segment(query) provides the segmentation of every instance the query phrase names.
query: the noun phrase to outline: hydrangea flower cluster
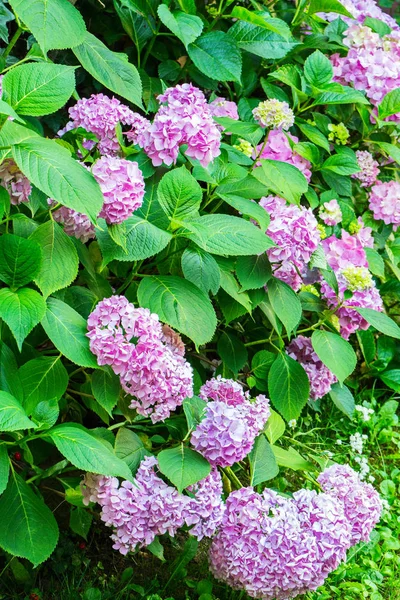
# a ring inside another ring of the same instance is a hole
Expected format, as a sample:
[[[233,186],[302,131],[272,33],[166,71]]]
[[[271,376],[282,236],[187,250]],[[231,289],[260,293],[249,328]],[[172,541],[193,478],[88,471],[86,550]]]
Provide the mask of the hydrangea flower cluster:
[[[350,234],[354,235],[363,247],[368,247],[372,248],[374,244],[374,240],[372,234],[372,228],[365,226],[362,217],[358,217],[357,221],[353,221],[349,226],[349,230]]]
[[[249,596],[266,600],[285,600],[319,587],[328,575],[346,556],[347,549],[360,540],[367,540],[381,513],[382,507],[379,495],[369,484],[364,484],[350,467],[335,465],[322,473],[318,479],[325,493],[303,490],[294,493],[292,499],[282,497],[272,490],[266,489],[259,495],[251,488],[243,488],[230,494],[227,500],[225,513],[222,522],[210,548],[210,568],[215,577],[226,582],[235,589],[244,589]]]
[[[88,319],[88,336],[90,340],[90,349],[96,355],[99,365],[109,365],[118,376],[124,391],[132,397],[130,407],[136,409],[139,414],[151,417],[153,423],[164,420],[182,403],[185,398],[193,396],[193,374],[191,366],[184,358],[182,352],[182,342],[177,334],[165,334],[157,315],[144,308],[135,308],[124,296],[113,296],[100,301]]]
[[[360,182],[361,187],[369,187],[375,183],[380,172],[379,163],[375,160],[370,152],[360,150],[356,152],[357,161],[360,168],[360,172],[353,174],[352,177],[358,179]]]
[[[288,135],[295,144],[299,141],[297,137],[289,134],[286,135],[283,131],[274,129],[268,132],[267,143],[258,145],[255,152],[253,152],[253,159],[265,159],[278,160],[293,165],[301,171],[309,182],[311,178],[311,163],[299,155],[291,147],[287,135]]]
[[[80,127],[91,133],[95,134],[99,140],[99,150],[101,154],[112,156],[118,154],[120,147],[116,134],[116,128],[118,124],[128,125],[134,127],[142,118],[138,113],[134,113],[129,107],[123,104],[115,97],[111,98],[101,93],[97,94],[93,94],[88,98],[82,98],[73,106],[68,109],[70,120],[62,130],[57,133],[61,136],[68,131]],[[87,141],[85,145],[89,150],[93,147],[93,141]]]
[[[284,199],[276,196],[268,196],[260,199],[260,205],[270,214],[271,218],[267,233],[277,246],[267,250],[268,257],[272,264],[274,271],[274,276],[280,279],[289,285],[297,292],[303,283],[302,275],[305,273],[312,254],[316,250],[321,240],[317,221],[311,210],[301,206],[288,205]]]
[[[77,239],[84,243],[95,238],[95,228],[89,217],[65,206],[62,206],[53,212],[53,217],[55,221],[63,225],[64,232],[68,235]],[[51,207],[57,203],[52,199],[48,199],[48,203]]]
[[[204,95],[199,89],[188,83],[166,89],[164,93],[157,97],[161,105],[152,123],[145,127],[141,127],[139,132],[134,126],[132,133],[128,132],[127,137],[142,148],[151,159],[154,166],[159,166],[164,163],[168,166],[176,162],[180,148],[183,144],[187,144],[186,155],[196,159],[204,166],[208,165],[212,160],[220,154],[220,147],[221,133],[213,118],[213,113]]]
[[[239,138],[237,144],[233,145],[233,148],[237,149],[248,157],[252,157],[253,153],[253,147],[251,143],[246,140],[242,139],[244,138]]]
[[[400,35],[398,31],[393,31],[389,34],[382,37],[375,33],[368,27],[356,24],[349,27],[345,34],[344,42],[349,48],[347,56],[341,57],[337,54],[332,55],[331,59],[334,69],[335,80],[346,85],[352,83],[355,89],[365,91],[372,104],[377,105],[387,93],[399,87],[400,75]],[[391,121],[398,117],[390,117]]]
[[[324,223],[328,226],[332,226],[336,225],[341,222],[342,218],[342,213],[339,205],[337,199],[333,199],[328,202],[325,202],[322,206],[319,211],[319,216]]]
[[[181,494],[173,487],[165,483],[157,473],[157,459],[153,456],[144,458],[139,467],[134,482],[124,481],[120,485],[117,478],[95,475],[88,473],[81,485],[85,505],[95,501],[102,507],[101,518],[107,526],[112,527],[114,531],[110,538],[114,541],[113,547],[124,555],[137,548],[149,545],[157,535],[168,533],[172,536],[185,524],[191,528],[191,534],[200,539],[212,536],[222,519],[224,511],[224,506],[221,499],[222,491],[222,480],[217,470],[212,470],[207,477],[188,489],[190,496]]]
[[[288,355],[298,361],[303,367],[307,374],[310,384],[310,399],[315,400],[321,398],[329,392],[333,383],[337,382],[337,378],[321,361],[313,349],[311,339],[301,335],[291,341],[287,348]]]
[[[208,105],[211,113],[213,117],[227,117],[235,120],[239,120],[238,108],[236,102],[226,100],[226,99],[221,97],[217,97]]]
[[[248,393],[244,393],[240,385],[236,382],[218,376],[203,385],[200,391],[200,397],[206,400],[211,399],[206,405],[204,418],[196,428],[191,437],[191,442],[195,449],[200,453],[214,466],[230,466],[244,458],[252,449],[255,439],[263,428],[270,415],[269,401],[265,396],[259,395],[254,401],[250,400]]]
[[[15,162],[11,159],[5,159],[0,165],[0,185],[7,190],[10,196],[10,201],[12,205],[18,205],[29,201],[29,197],[32,190],[30,182],[19,169]]]
[[[376,220],[383,220],[385,224],[393,224],[395,231],[400,224],[400,183],[393,180],[386,182],[377,182],[371,189],[369,197],[369,206]]]
[[[350,137],[350,133],[347,127],[342,123],[337,124],[329,124],[327,129],[331,132],[328,135],[328,139],[333,142],[340,145],[346,145]]]
[[[258,106],[253,109],[252,114],[261,127],[275,129],[281,129],[288,130],[294,123],[294,114],[288,103],[284,101],[280,101],[276,99],[268,99],[258,104]]]
[[[367,17],[374,18],[384,22],[393,29],[398,29],[398,25],[395,19],[381,9],[375,0],[344,0],[340,3],[353,15],[353,19],[342,15],[340,18],[349,24],[354,24],[355,21],[361,24],[364,22]],[[331,21],[337,19],[337,13],[317,13],[327,20]]]

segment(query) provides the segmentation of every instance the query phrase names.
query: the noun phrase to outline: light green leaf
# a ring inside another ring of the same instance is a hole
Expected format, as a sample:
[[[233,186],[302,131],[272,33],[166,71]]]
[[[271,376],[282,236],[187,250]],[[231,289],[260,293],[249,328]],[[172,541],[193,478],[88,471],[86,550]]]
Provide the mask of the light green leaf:
[[[339,153],[341,154],[335,154],[327,158],[322,165],[321,169],[330,171],[339,175],[350,175],[359,172],[360,170],[355,154]]]
[[[272,449],[277,461],[278,465],[295,470],[311,471],[315,470],[314,465],[310,462],[306,460],[292,447],[287,450],[277,446],[272,446]]]
[[[171,12],[166,4],[160,4],[157,10],[158,15],[163,24],[179,38],[186,47],[197,39],[201,35],[203,28],[203,22],[199,17],[184,13],[186,12],[177,11]]]
[[[400,392],[400,369],[389,369],[379,375],[380,379],[391,389],[397,392]]]
[[[241,288],[233,272],[234,265],[231,264],[228,259],[218,258],[216,259],[220,269],[220,286],[227,294],[246,309],[247,312],[251,313],[253,306],[249,294],[241,290]]]
[[[36,426],[28,417],[22,405],[12,396],[8,393],[0,390],[0,431],[18,431],[18,430],[35,428]]]
[[[355,310],[371,325],[380,332],[393,338],[400,339],[400,329],[398,325],[389,317],[385,314],[374,310],[369,308],[365,308],[353,307],[353,310]],[[351,299],[347,302],[351,307]]]
[[[263,287],[271,277],[271,267],[267,256],[265,253],[254,256],[243,256],[238,258],[236,266],[236,273],[243,290],[255,289]]]
[[[318,330],[313,332],[311,339],[313,348],[320,359],[336,376],[341,383],[352,373],[356,366],[357,359],[354,351],[351,345],[338,334],[323,330]]]
[[[262,183],[273,193],[288,200],[291,203],[298,204],[300,200],[301,195],[306,192],[308,188],[308,184],[307,180],[301,171],[292,165],[284,162],[273,160],[264,160],[261,161],[261,166],[254,169],[253,173],[254,177]]]
[[[126,252],[121,246],[116,244],[111,237],[104,221],[100,220],[102,229],[97,229],[96,234],[103,257],[103,263],[106,265],[113,260],[126,261],[133,261],[146,259],[157,254],[166,247],[173,237],[170,233],[159,228],[144,218],[133,215],[125,221],[126,233]]]
[[[384,261],[381,255],[375,250],[373,248],[365,247],[366,257],[367,255],[368,266],[369,270],[375,275],[381,278],[385,278],[385,266]]]
[[[316,127],[309,124],[304,123],[298,123],[297,125],[301,131],[310,141],[319,146],[330,152],[330,145],[328,140],[326,136]]]
[[[10,468],[10,461],[8,456],[7,449],[5,445],[0,445],[0,494],[3,493],[7,486],[9,476]]]
[[[277,464],[275,456],[270,445],[266,439],[265,435],[261,434],[256,439],[253,447],[249,455],[250,471],[250,485],[255,486],[270,480],[274,478],[279,472],[279,468]]]
[[[329,59],[317,49],[306,60],[304,66],[304,74],[308,82],[313,86],[317,88],[320,88],[331,81],[333,76],[333,68]]]
[[[13,396],[22,403],[24,396],[22,385],[18,373],[18,366],[14,354],[4,342],[0,342],[0,389],[10,393]]]
[[[251,372],[255,378],[256,382],[257,388],[263,391],[268,391],[268,383],[267,385],[269,371],[272,365],[275,360],[277,355],[269,351],[265,350],[261,350],[254,355],[252,359],[251,368]]]
[[[105,409],[110,416],[112,416],[112,411],[118,401],[121,389],[119,378],[109,369],[105,369],[103,370],[98,370],[93,373],[91,381],[91,385],[93,394],[98,403]]]
[[[281,416],[273,410],[271,410],[271,414],[265,426],[263,431],[269,440],[270,444],[274,444],[284,433],[286,428],[285,423]]]
[[[161,451],[158,455],[158,462],[160,471],[176,486],[180,493],[189,486],[194,484],[208,476],[211,469],[210,465],[205,458],[198,453],[182,444],[177,447]]]
[[[228,215],[218,214],[207,215],[184,222],[185,231],[185,235],[204,250],[213,254],[224,256],[229,256],[252,255],[262,253],[274,245],[268,236],[257,227],[251,223],[241,218]]]
[[[35,282],[45,297],[60,289],[67,287],[74,281],[78,273],[79,260],[75,246],[70,237],[64,233],[63,229],[53,220],[50,220],[41,225],[31,234],[30,239],[37,243],[40,247],[42,252],[42,261],[39,272],[35,277]]]
[[[14,290],[32,281],[40,269],[42,257],[40,248],[37,243],[12,234],[4,234],[0,239],[0,280],[4,282]]]
[[[20,117],[18,115],[12,107],[6,102],[4,100],[0,100],[0,114],[9,116],[21,123],[25,123],[25,121]],[[1,5],[0,7],[0,12],[1,10]]]
[[[0,510],[3,520],[0,530],[0,547],[7,552],[18,557],[26,558],[36,566],[46,560],[52,553],[58,541],[58,526],[51,510],[23,479],[13,470],[4,494],[0,498]]]
[[[83,41],[86,31],[85,24],[81,15],[77,9],[67,0],[10,0],[10,5],[20,19],[29,29],[33,34],[45,55],[48,50],[72,48]]]
[[[327,104],[327,105],[344,104],[369,104],[368,100],[362,92],[349,87],[342,86],[342,92],[324,92],[318,95],[313,102],[312,106],[322,105]]]
[[[128,58],[125,54],[116,53],[108,49],[100,40],[90,33],[86,33],[83,43],[73,48],[73,52],[81,63],[85,70],[106,87],[115,93],[125,98],[142,109],[142,86],[139,74],[135,66],[128,62]]]
[[[285,327],[288,334],[292,332],[298,324],[302,315],[302,308],[301,303],[298,297],[291,287],[282,281],[276,278],[271,278],[268,283],[267,290],[269,300],[274,311]]]
[[[389,157],[396,161],[399,165],[400,163],[400,149],[396,145],[385,142],[375,142],[376,145],[387,153]]]
[[[242,341],[236,336],[231,333],[224,331],[218,341],[217,347],[218,353],[225,364],[236,376],[246,363],[248,357],[248,353],[246,348]]]
[[[262,206],[250,199],[244,198],[239,195],[221,193],[222,185],[216,189],[216,194],[228,204],[236,209],[240,213],[249,217],[258,223],[262,231],[267,231],[270,221],[270,216]]]
[[[182,270],[185,278],[190,281],[199,288],[206,294],[210,291],[216,295],[220,286],[220,270],[213,256],[196,246],[190,246],[183,252],[181,260]]]
[[[279,354],[272,365],[269,372],[268,379],[269,392],[271,401],[276,409],[280,411],[284,418],[288,421],[298,418],[309,397],[309,382],[307,374],[300,364],[286,354]]]
[[[396,113],[400,112],[400,87],[399,87],[387,93],[379,104],[378,107],[378,115],[380,119],[384,119]]]
[[[132,473],[135,473],[141,462],[145,457],[151,454],[147,451],[140,437],[136,433],[124,427],[118,430],[115,442],[115,452],[116,456],[127,464]]]
[[[199,37],[196,41],[188,46],[187,50],[190,58],[198,69],[203,73],[212,79],[223,81],[233,81],[239,83],[241,82],[242,60],[240,50],[235,40],[227,34],[221,31],[213,31]]]
[[[53,199],[70,208],[87,215],[94,221],[102,207],[104,199],[98,183],[89,171],[72,158],[68,150],[52,140],[39,137],[32,137],[12,146],[13,157],[20,169],[36,187]]]
[[[28,288],[21,288],[15,292],[5,288],[0,290],[0,316],[7,324],[11,330],[16,340],[19,349],[21,350],[22,344],[24,340],[30,332],[43,318],[46,311],[46,304],[44,299],[40,294],[33,290]]]
[[[125,462],[120,459],[104,444],[83,427],[65,423],[52,428],[48,434],[61,454],[71,462],[76,467],[88,472],[110,476],[121,477],[131,480],[132,476],[129,468]]]
[[[73,309],[69,306],[60,300],[55,298],[49,298],[47,302],[47,311],[42,321],[42,325],[49,338],[60,352],[70,360],[76,364],[85,367],[98,368],[96,360],[89,348],[89,340],[86,335],[87,333],[87,327],[86,320]]]
[[[47,429],[51,427],[57,422],[59,415],[60,410],[59,408],[57,399],[53,398],[54,399],[40,401],[35,407],[31,415],[32,419],[37,425],[40,430]]]
[[[2,81],[2,98],[7,102],[21,115],[40,116],[50,114],[62,108],[70,98],[75,88],[75,67],[42,62],[44,63],[31,63],[18,66],[7,72]]]
[[[344,385],[339,383],[334,383],[331,387],[329,394],[332,400],[336,407],[349,417],[352,418],[355,410],[355,403],[353,395],[351,391]]]
[[[23,405],[27,414],[30,415],[40,401],[48,401],[54,399],[59,400],[65,392],[68,384],[68,374],[59,357],[48,357],[43,356],[29,361],[20,367],[19,372],[20,379],[24,390],[24,398]]]
[[[235,40],[237,44],[241,49],[266,59],[278,59],[282,58],[298,45],[298,42],[293,38],[286,35],[286,39],[279,34],[268,30],[264,27],[251,23],[242,21],[238,21],[228,30],[228,35]]]
[[[197,396],[192,396],[194,397],[184,399],[183,404],[183,408],[186,418],[189,431],[193,431],[202,420],[205,415],[205,410],[207,405],[206,401]]]
[[[182,278],[174,276],[151,276],[142,279],[138,289],[138,299],[140,306],[149,308],[153,312],[157,313],[161,321],[165,322],[194,341],[197,346],[207,343],[213,336],[217,323],[216,316],[210,299],[200,289],[190,282]]]
[[[353,18],[353,15],[337,0],[311,0],[308,10],[308,14],[311,15],[321,12],[332,13],[337,13],[349,17]]]
[[[202,198],[202,189],[190,172],[184,166],[178,169],[174,169],[168,172],[162,177],[157,190],[157,194],[159,202],[164,211],[171,220],[178,219],[182,219],[192,216],[197,216],[200,206]]]
[[[253,24],[276,33],[285,38],[291,38],[291,32],[286,22],[280,19],[267,17],[265,11],[261,14],[240,6],[235,6],[232,11],[231,17]]]

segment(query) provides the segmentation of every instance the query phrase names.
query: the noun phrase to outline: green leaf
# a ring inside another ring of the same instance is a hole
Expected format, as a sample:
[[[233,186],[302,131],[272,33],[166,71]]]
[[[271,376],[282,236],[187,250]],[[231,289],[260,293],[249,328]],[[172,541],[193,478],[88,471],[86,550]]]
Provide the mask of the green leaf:
[[[251,368],[251,373],[254,375],[258,389],[264,391],[268,391],[268,383],[267,385],[269,371],[272,365],[275,360],[277,355],[273,353],[266,350],[261,350],[254,355],[252,359]]]
[[[352,418],[355,410],[355,403],[353,395],[351,392],[346,386],[339,383],[334,383],[331,387],[329,394],[332,400],[336,407],[349,417]]]
[[[194,396],[190,398],[185,398],[183,402],[183,408],[186,418],[189,430],[193,431],[201,421],[205,415],[205,410],[207,405],[206,401],[197,396]]]
[[[183,165],[183,167],[167,172],[162,178],[157,189],[157,193],[159,202],[164,211],[171,220],[178,219],[182,219],[192,216],[197,216],[200,206],[202,198],[202,189],[190,172]]]
[[[206,294],[210,291],[216,295],[220,286],[220,270],[213,256],[196,246],[189,246],[183,253],[181,258],[182,270],[185,278],[195,285]]]
[[[132,477],[129,467],[110,450],[108,446],[103,443],[97,438],[91,435],[90,431],[82,427],[65,423],[55,427],[49,431],[48,435],[54,443],[61,454],[71,462],[75,467],[88,472],[110,476],[122,477],[131,481]]]
[[[227,34],[221,31],[214,31],[202,35],[193,43],[189,45],[187,49],[189,57],[200,71],[212,79],[223,81],[233,81],[239,83],[241,82],[242,60],[240,50],[235,40]]]
[[[243,367],[247,361],[248,355],[246,347],[240,339],[234,335],[225,331],[224,331],[218,341],[217,348],[219,354],[222,360],[229,369],[236,375]]]
[[[289,335],[293,331],[300,321],[302,314],[301,302],[296,294],[289,285],[276,278],[271,278],[268,283],[267,290],[269,300],[274,311],[285,327],[286,330]]]
[[[399,87],[387,93],[379,104],[378,107],[378,115],[380,119],[384,119],[396,113],[400,112],[400,87]]]
[[[146,449],[140,437],[132,431],[122,426],[118,431],[115,442],[115,453],[117,457],[125,462],[134,474],[145,456],[149,456],[150,454]]]
[[[33,34],[40,46],[45,55],[48,50],[72,48],[83,41],[86,31],[85,24],[79,11],[67,0],[10,0],[10,5],[19,18],[29,29]]]
[[[267,17],[265,12],[261,13],[257,13],[240,6],[235,6],[231,13],[231,17],[253,24],[276,33],[285,38],[291,38],[291,32],[286,22],[280,19]]]
[[[400,392],[400,369],[390,369],[379,375],[380,379],[390,388],[397,392]]]
[[[12,107],[6,102],[2,100],[0,100],[0,114],[9,116],[21,123],[25,123],[23,119],[20,117],[18,115]],[[0,7],[0,12],[1,10],[1,5]]]
[[[33,280],[37,274],[41,266],[41,249],[37,243],[12,234],[5,234],[0,239],[0,280],[4,282],[13,289],[17,289]]]
[[[8,22],[14,20],[15,18],[12,12],[2,3],[0,6],[0,38],[6,45],[9,40],[9,33],[7,25]]]
[[[218,214],[210,214],[184,222],[185,231],[185,235],[204,250],[213,254],[224,256],[231,256],[252,255],[262,253],[274,245],[272,241],[265,233],[251,223],[241,218],[228,215]]]
[[[333,76],[333,68],[329,59],[317,49],[306,60],[304,66],[304,74],[308,82],[313,86],[317,88],[320,88],[331,81]]]
[[[373,248],[365,247],[365,250],[367,258],[369,270],[375,275],[381,278],[385,278],[385,266],[384,261],[381,255],[375,250]]]
[[[102,207],[104,199],[98,183],[89,171],[72,158],[68,150],[52,140],[39,137],[31,137],[12,146],[13,157],[19,168],[33,184],[48,196],[68,207],[87,215],[94,221]]]
[[[271,267],[267,256],[265,253],[254,256],[243,256],[238,258],[236,266],[236,273],[243,290],[244,291],[251,289],[255,289],[263,287],[271,277]]]
[[[13,396],[22,403],[24,396],[23,390],[18,371],[18,366],[14,354],[5,343],[0,341],[0,389],[10,393]]]
[[[277,465],[295,470],[314,471],[314,466],[311,462],[307,461],[292,447],[287,450],[277,446],[272,446],[272,449],[277,461]]]
[[[37,243],[40,247],[42,252],[42,260],[38,274],[35,277],[35,282],[45,297],[60,289],[67,287],[74,281],[78,273],[79,260],[75,246],[70,237],[64,233],[63,229],[54,220],[50,220],[41,225],[31,234],[30,239]]]
[[[250,471],[250,485],[255,486],[270,480],[274,478],[279,472],[279,468],[277,464],[275,456],[270,445],[263,434],[261,434],[256,439],[253,447],[249,455]]]
[[[144,218],[133,215],[124,222],[126,230],[126,251],[119,245],[114,242],[106,226],[104,221],[100,220],[102,229],[95,230],[103,257],[103,264],[106,265],[113,260],[126,261],[130,262],[149,258],[162,251],[172,239],[172,234],[159,228]]]
[[[385,142],[381,142],[379,141],[374,143],[387,153],[389,157],[396,161],[399,165],[400,163],[400,150],[396,145]]]
[[[28,417],[24,409],[17,399],[16,399],[8,393],[0,390],[0,431],[4,432],[9,431],[16,431],[26,429],[35,428],[36,426]]]
[[[239,195],[220,193],[224,186],[219,186],[215,191],[216,194],[228,204],[236,209],[240,213],[249,217],[258,223],[262,231],[267,231],[270,221],[270,216],[262,206],[250,199],[244,198]]]
[[[230,134],[238,135],[251,143],[255,145],[259,142],[263,135],[263,129],[256,123],[252,122],[248,122],[238,121],[234,119],[227,117],[214,117],[215,121],[224,128],[225,131],[229,131]]]
[[[92,392],[96,400],[107,412],[112,417],[112,411],[118,401],[121,389],[119,378],[109,369],[98,370],[93,373],[91,381]]]
[[[342,86],[342,92],[324,92],[316,96],[312,106],[322,105],[327,104],[327,105],[344,104],[350,104],[354,103],[359,104],[369,104],[368,100],[362,92],[348,87]]]
[[[286,39],[279,34],[268,30],[264,27],[244,21],[238,21],[228,30],[228,35],[234,40],[241,49],[265,59],[281,59],[299,44],[294,38],[287,36]]]
[[[156,536],[152,542],[146,546],[147,550],[149,551],[160,560],[160,561],[165,562],[164,553],[164,548],[161,543],[158,537]]]
[[[89,532],[93,517],[85,508],[77,507],[71,507],[70,518],[69,524],[70,528],[73,532],[87,540],[87,536]]]
[[[68,374],[59,357],[48,357],[43,356],[26,362],[19,370],[19,374],[24,392],[24,398],[23,405],[27,414],[30,415],[40,401],[46,401],[54,399],[59,400],[65,392],[68,384]]]
[[[331,171],[336,174],[345,176],[353,174],[360,171],[360,167],[359,166],[355,155],[341,153],[339,154],[335,154],[327,158],[322,165],[321,169]]]
[[[308,10],[308,14],[312,15],[319,12],[334,13],[340,14],[345,16],[353,18],[353,15],[337,0],[311,0]]]
[[[385,314],[374,310],[369,308],[365,308],[353,307],[353,310],[355,310],[371,325],[380,332],[393,338],[400,339],[400,329],[398,325],[389,317]],[[351,305],[351,298],[349,301],[349,305]]]
[[[375,358],[377,350],[374,335],[370,329],[366,330],[361,330],[359,329],[356,333],[359,344],[364,358],[367,364],[370,364]],[[388,341],[393,342],[393,339]]]
[[[211,469],[210,465],[205,458],[198,453],[182,444],[177,447],[161,451],[158,455],[158,462],[160,471],[176,486],[180,493],[189,486],[194,484],[208,476]]]
[[[8,455],[6,446],[1,444],[0,449],[0,494],[3,493],[7,486],[9,476],[10,468],[10,463]]]
[[[328,140],[326,137],[318,128],[306,123],[298,123],[297,125],[301,131],[310,141],[319,146],[330,152],[330,145]]]
[[[341,383],[352,373],[356,366],[357,359],[354,351],[351,345],[338,334],[323,330],[318,330],[313,332],[311,339],[313,348],[320,359],[336,376]]]
[[[182,278],[174,276],[151,276],[142,279],[138,289],[138,299],[140,306],[148,308],[153,312],[157,313],[161,321],[165,322],[194,341],[197,346],[207,343],[213,337],[217,323],[216,316],[210,299],[197,287],[192,283]]]
[[[268,384],[271,401],[276,409],[280,411],[284,418],[288,421],[298,418],[309,397],[309,382],[307,374],[300,364],[286,354],[279,354],[272,365],[268,377]]]
[[[80,45],[73,48],[74,53],[86,71],[106,87],[115,93],[125,98],[142,109],[142,86],[139,74],[135,66],[128,62],[128,57],[123,54],[114,52],[110,50],[98,39],[90,33],[86,33],[85,39]]]
[[[34,409],[32,413],[32,419],[41,430],[48,429],[53,426],[56,422],[59,416],[59,408],[57,399],[54,398],[50,400],[44,400],[39,402]]]
[[[284,421],[278,413],[271,409],[271,414],[265,426],[263,431],[269,440],[270,444],[274,444],[284,434],[286,426]]]
[[[308,181],[300,170],[290,164],[275,160],[268,160],[262,159],[260,167],[255,168],[253,172],[254,177],[262,183],[273,193],[288,200],[291,203],[298,204],[300,200],[301,195],[307,191],[308,187]]]
[[[363,25],[368,27],[376,33],[378,33],[380,37],[382,37],[391,33],[392,29],[389,25],[378,19],[370,17],[366,17],[364,21]]]
[[[42,321],[42,325],[46,333],[49,338],[60,352],[75,364],[85,367],[98,368],[96,359],[89,349],[89,340],[87,337],[87,327],[86,320],[73,309],[69,306],[60,300],[55,298],[49,298],[47,302],[47,311]]]
[[[21,288],[15,292],[5,289],[0,290],[0,317],[4,320],[11,330],[16,340],[19,349],[20,351],[24,340],[30,332],[44,317],[46,310],[46,304],[44,299],[40,294],[33,290],[28,288]]]
[[[221,288],[235,301],[243,306],[247,312],[251,313],[253,306],[249,294],[240,290],[241,288],[232,271],[233,265],[226,259],[217,258],[218,265],[219,264],[221,281],[220,282]]]
[[[203,22],[199,17],[184,13],[186,12],[177,11],[171,12],[165,4],[160,4],[157,10],[158,15],[161,21],[175,36],[179,38],[186,47],[197,39],[201,35],[203,28]]]
[[[18,557],[26,558],[36,566],[46,560],[52,553],[58,541],[58,526],[51,510],[23,479],[13,471],[4,494],[0,498],[0,510],[3,520],[0,530],[0,545],[2,549],[11,554]]]
[[[40,116],[50,114],[62,108],[70,98],[75,88],[75,67],[42,62],[26,64],[18,66],[6,73],[2,81],[2,98],[7,102],[21,115]]]

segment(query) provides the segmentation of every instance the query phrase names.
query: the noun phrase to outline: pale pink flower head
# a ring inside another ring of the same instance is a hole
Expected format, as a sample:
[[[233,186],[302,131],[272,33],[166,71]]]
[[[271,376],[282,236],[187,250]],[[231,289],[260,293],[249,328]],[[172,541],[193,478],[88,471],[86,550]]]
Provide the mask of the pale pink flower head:
[[[295,144],[299,141],[297,137],[290,134],[285,134],[282,130],[274,129],[268,132],[267,142],[263,149],[263,143],[259,144],[253,154],[253,159],[265,159],[276,160],[293,165],[301,171],[309,182],[311,178],[311,163],[292,150],[287,136],[289,136]],[[262,151],[260,156],[261,149]]]
[[[70,237],[74,237],[84,243],[95,238],[95,228],[88,216],[67,207],[62,206],[52,213],[55,221],[63,225],[64,232]],[[49,205],[56,205],[56,201],[49,198],[48,201]]]
[[[383,220],[385,224],[393,224],[393,229],[396,230],[400,224],[400,183],[393,180],[388,182],[377,182],[371,189],[369,197],[369,206],[376,220]]]
[[[213,117],[227,117],[235,120],[239,120],[239,117],[237,105],[235,102],[226,100],[226,99],[221,97],[217,97],[208,105],[211,113]]]
[[[368,267],[368,263],[365,251],[361,242],[358,237],[350,234],[346,231],[342,229],[341,235],[340,239],[333,235],[321,241],[324,249],[327,260],[332,269],[336,271],[350,266],[363,267]]]
[[[360,168],[360,172],[353,174],[352,177],[358,179],[360,182],[361,187],[369,187],[375,183],[380,172],[379,163],[375,160],[370,152],[360,150],[356,152],[357,161]]]
[[[310,399],[315,400],[321,398],[329,392],[333,383],[337,382],[337,378],[321,361],[313,349],[311,339],[301,335],[291,341],[287,348],[287,352],[290,357],[298,361],[303,367],[307,374],[310,384]]]
[[[13,205],[20,205],[18,204],[29,202],[29,197],[32,190],[30,182],[19,169],[13,159],[5,159],[0,165],[0,185],[7,190],[10,196],[10,203]]]
[[[322,206],[319,211],[319,216],[324,223],[328,226],[333,226],[338,224],[342,219],[342,213],[337,199],[333,199],[328,202],[325,202]]]

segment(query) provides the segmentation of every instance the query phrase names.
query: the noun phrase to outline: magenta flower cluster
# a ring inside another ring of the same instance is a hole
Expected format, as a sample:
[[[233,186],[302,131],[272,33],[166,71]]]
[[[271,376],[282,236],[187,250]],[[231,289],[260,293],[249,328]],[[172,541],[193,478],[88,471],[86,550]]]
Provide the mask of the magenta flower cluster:
[[[53,217],[55,221],[63,225],[64,232],[68,235],[77,239],[84,243],[95,238],[95,228],[89,217],[68,207],[62,206],[53,212]],[[53,199],[48,199],[48,204],[55,207],[56,203]]]
[[[251,488],[243,488],[229,494],[222,522],[210,548],[210,568],[215,577],[226,582],[235,589],[244,589],[250,597],[266,600],[285,600],[317,588],[322,585],[327,575],[345,559],[347,550],[361,539],[367,540],[373,528],[379,519],[382,507],[379,495],[369,484],[363,483],[351,468],[335,465],[321,474],[318,480],[325,492],[318,494],[314,491],[300,490],[294,494],[292,499],[282,497],[268,488],[260,495]]]
[[[305,273],[312,254],[317,248],[320,242],[320,235],[317,221],[311,210],[301,206],[287,204],[285,200],[276,196],[261,197],[260,204],[269,214],[271,218],[267,233],[277,246],[267,250],[267,254],[274,270],[274,276],[280,279],[292,287],[295,291],[299,290],[303,282],[302,277]]]
[[[18,205],[29,201],[29,197],[32,190],[30,182],[19,169],[15,162],[11,159],[5,159],[0,165],[0,185],[7,190],[10,196],[10,201],[12,205]]]
[[[362,24],[367,17],[373,18],[382,21],[393,29],[398,29],[398,25],[395,19],[381,9],[375,0],[342,0],[341,3],[349,12],[353,16],[353,20],[349,17],[343,16],[339,17],[349,24],[353,24],[356,22]],[[331,12],[329,13],[317,13],[321,16],[330,21],[337,19],[337,13]]]
[[[393,224],[393,229],[396,230],[400,224],[400,183],[393,180],[386,182],[377,182],[371,189],[369,197],[369,206],[376,220],[383,220],[385,224]]]
[[[307,374],[310,384],[310,399],[315,400],[321,398],[329,392],[333,383],[337,382],[337,378],[321,361],[313,349],[311,339],[300,335],[291,341],[287,348],[288,355],[298,361],[303,367]]]
[[[85,505],[96,501],[101,507],[101,518],[107,526],[114,528],[111,538],[114,542],[113,548],[120,551],[123,555],[152,543],[156,536],[168,533],[173,537],[183,525],[191,527],[190,533],[200,540],[204,537],[211,537],[221,521],[224,513],[224,505],[221,498],[222,492],[222,481],[218,470],[212,470],[207,477],[188,489],[189,495],[181,494],[173,487],[164,482],[158,474],[158,463],[156,458],[152,456],[143,459],[136,474],[134,482],[124,481],[120,484],[117,478],[87,474],[81,485]]]
[[[253,447],[255,439],[263,428],[270,415],[269,400],[261,394],[254,401],[250,400],[249,394],[238,389],[239,383],[218,376],[202,386],[199,396],[206,400],[211,399],[207,402],[204,418],[191,435],[191,443],[196,450],[206,458],[211,465],[225,467],[230,466],[246,457]]]
[[[88,336],[90,340],[90,349],[96,355],[99,365],[109,365],[120,378],[121,386],[128,395],[132,397],[130,407],[136,409],[139,414],[150,417],[153,422],[163,421],[181,404],[185,398],[193,396],[193,373],[190,364],[184,359],[182,349],[183,345],[178,335],[172,336],[168,327],[165,334],[157,315],[144,308],[135,308],[124,296],[113,296],[100,301],[88,319]]]
[[[202,91],[188,82],[168,89],[157,97],[161,105],[156,114],[152,123],[148,122],[145,127],[142,123],[138,131],[137,127],[133,127],[132,132],[127,132],[127,137],[142,148],[151,159],[154,166],[159,166],[163,163],[168,166],[176,162],[181,145],[187,144],[186,155],[199,161],[203,166],[207,166],[212,160],[220,154],[220,147],[221,133],[216,123],[213,119],[213,113]]]
[[[285,134],[282,130],[274,129],[269,132],[266,143],[262,143],[257,146],[256,150],[253,154],[253,159],[265,159],[276,160],[293,165],[301,171],[309,182],[311,178],[311,163],[302,157],[293,150],[289,142],[289,137],[295,144],[299,141],[297,137],[290,134]]]
[[[236,103],[232,101],[229,101],[222,97],[216,97],[213,101],[209,103],[208,107],[213,117],[225,117],[230,118],[234,120],[239,120],[238,108]]]
[[[360,171],[352,175],[352,177],[358,179],[360,182],[361,187],[369,187],[375,183],[380,172],[379,163],[375,160],[370,152],[360,150],[356,152],[357,161],[360,169]]]

